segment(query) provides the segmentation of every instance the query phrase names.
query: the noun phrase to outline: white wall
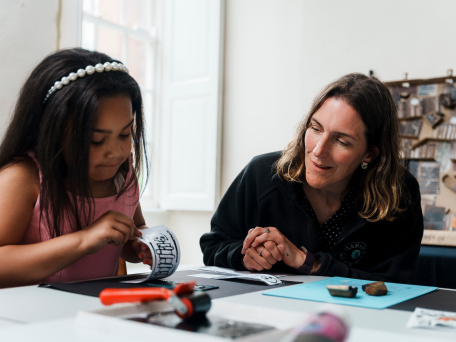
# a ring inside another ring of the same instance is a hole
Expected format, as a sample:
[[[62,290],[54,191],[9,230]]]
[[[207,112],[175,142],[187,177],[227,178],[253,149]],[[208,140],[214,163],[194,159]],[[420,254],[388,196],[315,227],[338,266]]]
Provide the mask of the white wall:
[[[456,68],[456,45],[451,43],[453,31],[453,15],[456,11],[456,2],[451,0],[383,0],[379,1],[351,0],[227,0],[226,14],[225,70],[222,151],[222,180],[221,189],[223,194],[234,178],[252,157],[259,154],[282,149],[291,138],[297,122],[307,110],[313,97],[321,87],[343,74],[356,71],[366,73],[372,69],[384,81],[400,79],[403,72],[408,72],[410,78],[418,78],[443,76],[448,68]],[[33,1],[0,0],[0,60],[2,67],[0,89],[0,129],[3,130],[19,88],[29,71],[45,55],[57,47],[56,18],[58,11],[58,0]],[[162,213],[152,212],[144,214],[149,225],[166,224],[175,231],[182,246],[182,264],[201,264],[202,257],[198,242],[201,234],[210,230],[211,212],[171,212]],[[60,46],[72,46],[62,40]],[[77,36],[73,30],[71,41]],[[64,6],[70,0],[63,0]],[[75,20],[73,15],[67,20]],[[63,8],[62,15],[68,12]]]
[[[451,0],[386,0],[376,1],[354,0],[321,0],[315,1],[293,0],[227,0],[225,74],[225,102],[223,118],[222,194],[240,170],[254,155],[282,149],[291,138],[294,129],[301,116],[306,113],[314,96],[322,86],[347,73],[354,72],[368,73],[372,69],[380,79],[385,81],[401,79],[403,72],[408,72],[410,78],[420,78],[444,76],[447,68],[452,68],[456,71],[456,45],[450,43],[456,2]]]
[[[47,55],[59,48],[77,46],[79,38],[78,9],[79,0],[20,0],[0,0],[0,62],[1,68],[0,99],[0,136],[2,136],[9,122],[20,88],[34,67]]]
[[[25,0],[21,1],[9,0],[0,0],[0,58],[1,72],[0,95],[0,135],[2,135],[8,123],[20,89],[30,72],[43,57],[55,50],[57,45],[57,38],[56,29],[57,21],[58,1],[47,1]]]
[[[305,5],[309,1],[297,1],[227,0],[226,23],[225,68],[222,156],[222,193],[224,193],[233,180],[249,160],[256,155],[282,149],[291,137],[295,126],[301,115],[305,106],[302,95],[304,81],[303,77],[304,19]]]
[[[449,67],[456,71],[456,44],[451,43],[456,2],[451,0],[386,0],[376,1],[354,0],[227,0],[226,13],[225,66],[222,156],[222,194],[249,160],[255,155],[282,149],[291,138],[297,123],[307,111],[314,96],[323,86],[346,73],[355,72],[367,73],[372,69],[381,80],[388,81],[401,79],[403,72],[408,72],[410,78],[443,77]],[[211,213],[169,212],[169,226],[186,238],[186,251],[182,254],[186,263],[200,263],[201,255],[198,243],[199,236],[210,229]]]

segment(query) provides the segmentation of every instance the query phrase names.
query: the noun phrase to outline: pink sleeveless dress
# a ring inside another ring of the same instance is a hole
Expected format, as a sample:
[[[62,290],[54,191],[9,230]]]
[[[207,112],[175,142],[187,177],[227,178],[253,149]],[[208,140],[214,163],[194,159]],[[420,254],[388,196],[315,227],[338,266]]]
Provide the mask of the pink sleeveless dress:
[[[119,258],[123,245],[118,246],[106,245],[103,249],[94,254],[88,254],[71,265],[54,274],[43,280],[43,282],[50,283],[65,282],[82,280],[112,276],[117,275]],[[135,212],[139,198],[139,188],[136,183],[136,192],[134,187],[122,194],[117,200],[115,196],[103,198],[94,198],[94,221],[107,211],[112,210],[122,213],[132,218]],[[38,243],[50,239],[50,234],[44,220],[41,221],[41,228],[40,225],[40,195],[38,197],[34,207],[30,224],[25,234],[21,243],[23,245]],[[125,183],[124,177],[119,173],[114,181],[118,192]],[[63,234],[68,234],[73,232],[67,217],[63,222]],[[39,165],[33,152],[27,153],[35,162],[39,169]],[[129,179],[133,171],[131,166],[126,178]],[[39,171],[41,180],[41,171]]]

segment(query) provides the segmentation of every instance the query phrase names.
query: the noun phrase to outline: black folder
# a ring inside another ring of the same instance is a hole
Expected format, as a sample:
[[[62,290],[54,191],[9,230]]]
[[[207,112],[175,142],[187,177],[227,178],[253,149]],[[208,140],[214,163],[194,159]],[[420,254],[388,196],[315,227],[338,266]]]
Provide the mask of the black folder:
[[[285,286],[300,284],[301,282],[284,281],[280,284],[271,286],[258,282],[241,279],[228,279],[224,280],[190,277],[188,275],[201,273],[205,273],[200,270],[189,270],[185,271],[179,271],[168,277],[162,280],[178,282],[183,282],[196,281],[198,285],[206,285],[219,287],[207,292],[210,296],[213,299],[253,292],[258,291],[263,291],[277,288]],[[121,276],[84,281],[61,283],[43,283],[38,286],[43,287],[50,288],[68,292],[96,297],[98,297],[101,291],[107,288],[132,288],[147,287],[147,284],[139,283],[122,283],[122,281],[139,279],[147,276],[147,274],[138,274],[134,275]]]

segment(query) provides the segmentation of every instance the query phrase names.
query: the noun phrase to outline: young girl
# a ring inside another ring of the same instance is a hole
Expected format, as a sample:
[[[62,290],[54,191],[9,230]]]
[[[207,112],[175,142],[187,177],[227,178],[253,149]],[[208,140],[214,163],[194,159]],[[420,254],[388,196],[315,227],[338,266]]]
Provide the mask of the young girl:
[[[64,282],[117,275],[119,256],[130,262],[141,262],[151,265],[151,256],[146,247],[136,239],[145,224],[139,203],[139,191],[138,180],[147,161],[145,149],[144,123],[140,90],[135,80],[129,75],[126,67],[104,54],[80,49],[70,49],[57,52],[47,57],[34,69],[22,88],[12,119],[0,147],[0,259],[3,265],[0,269],[0,287],[28,285],[43,282]]]

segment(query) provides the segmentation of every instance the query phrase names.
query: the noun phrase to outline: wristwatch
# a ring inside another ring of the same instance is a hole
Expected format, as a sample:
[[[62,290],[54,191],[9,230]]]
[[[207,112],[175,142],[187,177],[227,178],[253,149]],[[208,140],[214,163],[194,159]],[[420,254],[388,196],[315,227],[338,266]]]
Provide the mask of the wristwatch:
[[[304,264],[297,269],[298,273],[305,275],[308,275],[312,271],[315,258],[315,254],[309,251],[304,247],[303,246],[299,248],[306,253],[306,256]]]

